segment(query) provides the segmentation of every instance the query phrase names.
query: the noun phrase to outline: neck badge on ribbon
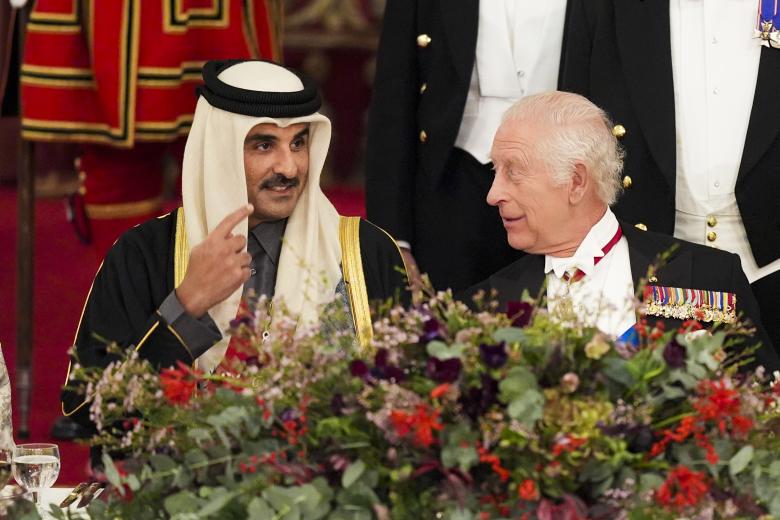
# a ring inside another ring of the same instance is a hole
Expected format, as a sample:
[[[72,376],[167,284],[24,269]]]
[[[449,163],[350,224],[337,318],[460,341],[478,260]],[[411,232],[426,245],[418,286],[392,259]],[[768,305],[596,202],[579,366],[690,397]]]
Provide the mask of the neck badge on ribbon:
[[[759,39],[762,46],[780,49],[780,31],[777,29],[780,24],[780,16],[778,13],[778,0],[759,0],[759,9],[757,21],[757,27],[754,33],[755,37]]]

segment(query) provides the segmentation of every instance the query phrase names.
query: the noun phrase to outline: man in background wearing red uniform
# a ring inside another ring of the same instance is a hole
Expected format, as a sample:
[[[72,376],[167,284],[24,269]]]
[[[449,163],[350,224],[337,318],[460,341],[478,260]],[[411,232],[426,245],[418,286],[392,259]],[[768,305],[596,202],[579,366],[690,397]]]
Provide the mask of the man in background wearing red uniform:
[[[80,181],[78,201],[83,204],[95,252],[100,258],[122,231],[159,213],[162,201],[162,160],[168,148],[176,155],[182,154],[179,137],[188,134],[196,101],[195,91],[204,61],[225,58],[279,58],[280,0],[180,0],[99,2],[92,0],[37,0],[30,17],[21,72],[22,96],[22,131],[24,139],[82,143],[81,156],[76,162]]]

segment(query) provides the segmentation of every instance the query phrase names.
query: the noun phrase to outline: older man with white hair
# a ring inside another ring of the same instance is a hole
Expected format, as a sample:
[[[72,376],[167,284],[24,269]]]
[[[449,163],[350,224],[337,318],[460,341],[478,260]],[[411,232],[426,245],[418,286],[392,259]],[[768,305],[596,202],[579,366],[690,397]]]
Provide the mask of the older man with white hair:
[[[498,207],[511,247],[530,253],[469,290],[497,289],[501,305],[520,298],[525,289],[535,296],[545,286],[549,310],[569,310],[585,322],[616,338],[630,332],[637,321],[634,293],[646,281],[644,312],[673,326],[686,319],[714,322],[731,322],[741,318],[751,321],[763,346],[757,353],[757,362],[772,370],[780,366],[780,361],[760,323],[758,309],[737,255],[689,243],[619,222],[610,208],[619,195],[623,153],[611,131],[612,125],[605,113],[581,95],[559,92],[549,92],[518,100],[506,113],[493,141],[491,155],[496,174],[486,201]],[[669,257],[650,274],[647,270],[666,252]]]

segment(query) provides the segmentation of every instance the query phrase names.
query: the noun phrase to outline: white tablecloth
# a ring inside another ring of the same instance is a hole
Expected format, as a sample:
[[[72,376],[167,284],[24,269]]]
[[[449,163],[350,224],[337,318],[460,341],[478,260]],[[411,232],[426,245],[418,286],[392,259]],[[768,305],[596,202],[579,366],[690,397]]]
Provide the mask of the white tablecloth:
[[[73,487],[55,487],[45,490],[42,494],[42,502],[44,511],[48,514],[43,518],[53,518],[48,513],[52,504],[58,506],[73,489]],[[78,504],[78,500],[68,509],[75,515],[80,515],[73,517],[88,519],[87,515],[83,513],[84,509],[79,510],[74,507]]]

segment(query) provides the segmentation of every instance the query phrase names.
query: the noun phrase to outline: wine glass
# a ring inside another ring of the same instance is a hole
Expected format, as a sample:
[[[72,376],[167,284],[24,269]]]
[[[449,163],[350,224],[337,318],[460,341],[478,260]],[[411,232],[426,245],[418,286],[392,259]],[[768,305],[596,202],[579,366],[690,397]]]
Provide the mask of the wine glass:
[[[12,466],[12,454],[11,450],[5,449],[0,449],[0,490],[2,490],[6,485],[11,476]]]
[[[33,499],[40,512],[42,510],[41,495],[42,491],[52,486],[58,477],[60,468],[60,456],[57,444],[35,443],[17,445],[13,450],[12,467],[13,475],[17,483],[33,494]]]

